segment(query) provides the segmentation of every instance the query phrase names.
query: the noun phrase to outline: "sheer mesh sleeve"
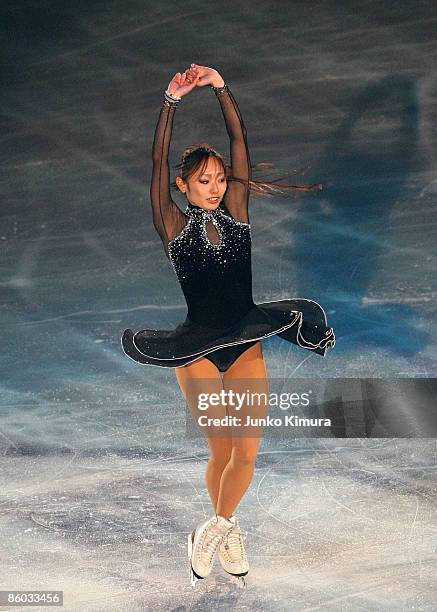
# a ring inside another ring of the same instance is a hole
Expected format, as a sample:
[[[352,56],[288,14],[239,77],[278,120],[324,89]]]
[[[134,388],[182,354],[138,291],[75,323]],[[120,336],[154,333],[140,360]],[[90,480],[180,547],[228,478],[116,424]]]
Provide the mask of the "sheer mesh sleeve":
[[[228,183],[227,191],[223,200],[223,204],[233,218],[241,222],[248,223],[249,221],[248,211],[249,189],[249,182],[251,179],[251,164],[247,140],[246,131],[240,111],[228,85],[218,88],[212,88],[218,98],[225,121],[226,127],[230,140],[230,149],[232,176]]]
[[[168,160],[174,113],[177,105],[164,102],[161,109],[155,133],[152,151],[153,166],[150,192],[153,220],[154,225],[163,243],[165,251],[168,258],[168,242],[178,235],[182,230],[186,223],[185,215],[180,210],[172,199],[170,189],[170,176]]]

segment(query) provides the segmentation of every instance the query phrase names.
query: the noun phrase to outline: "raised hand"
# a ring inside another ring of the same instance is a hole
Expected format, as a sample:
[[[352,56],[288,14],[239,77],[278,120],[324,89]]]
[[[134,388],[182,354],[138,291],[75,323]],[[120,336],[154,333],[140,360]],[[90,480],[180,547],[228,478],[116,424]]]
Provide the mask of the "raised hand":
[[[196,82],[196,86],[200,87],[208,85],[211,85],[215,87],[221,87],[224,85],[224,81],[218,71],[212,68],[195,64],[191,64],[190,68],[186,72],[189,78],[192,79],[197,78]]]
[[[176,73],[170,82],[167,88],[168,94],[177,98],[179,97],[181,98],[187,94],[191,91],[196,87],[198,76],[194,74],[188,75],[186,70],[185,72],[181,73],[180,72]]]

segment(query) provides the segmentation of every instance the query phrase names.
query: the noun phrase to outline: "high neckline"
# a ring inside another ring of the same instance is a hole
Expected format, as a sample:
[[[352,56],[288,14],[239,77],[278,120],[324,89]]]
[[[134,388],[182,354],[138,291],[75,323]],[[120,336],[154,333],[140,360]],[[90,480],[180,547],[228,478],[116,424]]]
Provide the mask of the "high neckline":
[[[219,214],[221,210],[220,205],[214,210],[207,210],[189,203],[188,203],[184,213],[190,217],[202,219],[207,219],[215,217]]]

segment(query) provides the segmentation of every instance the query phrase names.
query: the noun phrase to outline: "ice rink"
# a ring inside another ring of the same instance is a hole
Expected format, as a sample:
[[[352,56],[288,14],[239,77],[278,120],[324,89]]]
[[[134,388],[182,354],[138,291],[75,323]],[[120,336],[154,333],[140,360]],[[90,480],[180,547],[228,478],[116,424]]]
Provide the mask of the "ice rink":
[[[258,176],[295,184],[323,183],[323,191],[251,199],[254,295],[255,302],[303,297],[322,303],[336,334],[337,346],[323,358],[274,337],[262,342],[269,375],[278,378],[437,378],[436,259],[437,132],[437,9],[428,2],[244,2],[75,2],[5,2],[0,10],[2,27],[1,248],[0,590],[64,590],[64,609],[81,611],[200,610],[327,611],[436,610],[437,537],[436,438],[335,438],[263,439],[254,478],[236,513],[247,535],[246,546],[251,566],[246,589],[238,589],[216,562],[212,575],[192,588],[189,583],[186,538],[196,524],[214,513],[203,479],[208,453],[206,440],[185,436],[185,408],[173,370],[140,365],[126,358],[119,342],[124,329],[173,329],[187,314],[183,296],[152,222],[149,199],[152,139],[165,88],[173,75],[193,62],[217,68],[232,89],[245,121],[252,162],[267,164]],[[189,93],[176,110],[170,160],[174,167],[186,145],[205,140],[228,155],[228,139],[217,101],[207,86]],[[184,196],[174,193],[177,203],[184,208]]]

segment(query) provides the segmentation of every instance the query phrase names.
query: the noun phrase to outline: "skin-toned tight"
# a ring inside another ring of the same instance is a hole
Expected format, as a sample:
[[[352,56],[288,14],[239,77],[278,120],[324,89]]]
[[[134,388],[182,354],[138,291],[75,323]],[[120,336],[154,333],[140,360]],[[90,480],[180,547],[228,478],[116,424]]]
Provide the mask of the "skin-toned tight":
[[[246,403],[237,411],[222,404],[218,406],[209,405],[206,411],[198,411],[196,392],[218,393],[223,389],[237,392],[268,393],[267,371],[262,352],[261,343],[257,342],[238,357],[223,375],[223,380],[220,372],[214,364],[206,358],[202,358],[193,363],[175,369],[177,379],[192,414],[196,421],[200,414],[222,419],[227,414],[238,415],[244,424],[247,415],[258,418],[266,417],[267,412],[267,403],[263,401],[255,408]],[[216,513],[226,518],[232,515],[252,480],[256,458],[262,433],[262,427],[254,426],[250,428],[230,427],[200,427],[206,436],[210,450],[210,456],[207,466],[205,478],[208,491]]]

